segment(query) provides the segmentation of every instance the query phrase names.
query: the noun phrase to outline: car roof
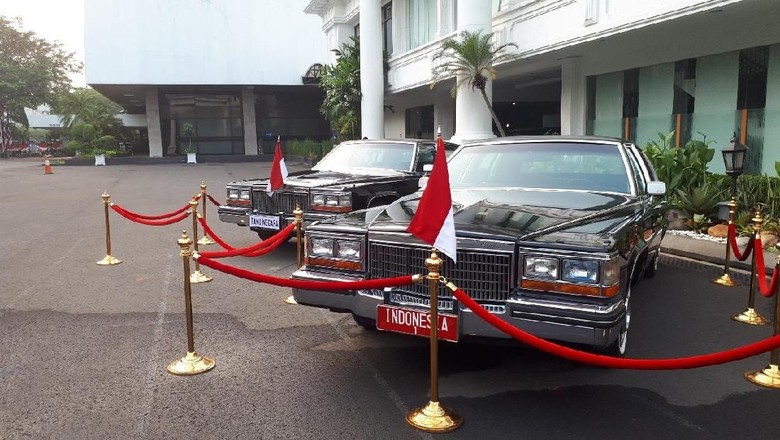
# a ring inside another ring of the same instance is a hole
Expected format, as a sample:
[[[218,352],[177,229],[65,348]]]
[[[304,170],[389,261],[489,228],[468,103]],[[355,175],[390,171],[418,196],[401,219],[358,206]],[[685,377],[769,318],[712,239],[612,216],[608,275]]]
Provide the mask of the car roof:
[[[596,136],[578,136],[556,135],[545,135],[541,136],[513,136],[490,139],[476,140],[464,142],[463,146],[482,145],[497,145],[513,143],[526,143],[535,142],[539,143],[568,142],[599,143],[605,144],[620,145],[626,143],[621,139],[616,137]]]

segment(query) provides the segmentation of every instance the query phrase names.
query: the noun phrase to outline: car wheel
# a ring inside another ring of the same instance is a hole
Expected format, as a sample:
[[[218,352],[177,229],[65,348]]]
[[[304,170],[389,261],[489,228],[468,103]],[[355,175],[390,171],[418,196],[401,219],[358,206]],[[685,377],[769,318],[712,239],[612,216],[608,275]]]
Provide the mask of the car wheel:
[[[653,278],[656,274],[658,269],[659,259],[659,251],[655,251],[650,262],[646,267],[644,271],[644,278]]]
[[[372,319],[360,316],[353,314],[352,316],[355,323],[367,330],[375,331],[377,330],[376,325],[376,321]]]
[[[625,305],[625,309],[626,309],[624,322],[616,339],[611,345],[606,348],[605,354],[616,357],[621,357],[625,356],[627,344],[627,337],[630,326],[631,318],[631,302],[630,300],[632,284],[629,279],[626,296]]]

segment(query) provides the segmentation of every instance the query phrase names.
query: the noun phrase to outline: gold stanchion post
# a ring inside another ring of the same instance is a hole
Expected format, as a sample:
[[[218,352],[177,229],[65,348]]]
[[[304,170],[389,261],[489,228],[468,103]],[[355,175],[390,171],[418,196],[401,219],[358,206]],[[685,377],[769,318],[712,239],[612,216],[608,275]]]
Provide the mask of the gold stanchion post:
[[[302,220],[303,212],[299,205],[295,205],[297,206],[293,212],[294,216],[294,223],[296,226],[296,263],[299,269],[303,263],[302,259],[303,255]],[[283,301],[287,304],[294,305],[298,304],[293,295],[290,295]]]
[[[438,288],[442,261],[437,254],[436,249],[433,249],[431,255],[425,262],[429,272],[427,277],[429,285],[431,326],[430,331],[430,363],[431,385],[431,397],[427,405],[414,409],[407,414],[406,419],[411,426],[422,431],[433,433],[444,433],[453,431],[461,426],[463,422],[462,417],[453,411],[439,404],[438,381]]]
[[[754,245],[751,263],[751,275],[749,287],[749,295],[748,306],[746,310],[731,317],[735,321],[752,325],[766,325],[770,322],[765,318],[755,311],[755,292],[757,281],[756,252],[760,250]],[[754,239],[756,243],[761,239],[760,234],[763,221],[761,205],[757,205],[754,218],[752,218],[754,231]]]
[[[123,261],[111,255],[111,248],[110,227],[109,214],[110,196],[105,189],[101,197],[102,197],[104,206],[105,228],[106,254],[104,258],[97,262],[98,265],[104,266],[117,265]]]
[[[713,281],[714,283],[730,287],[737,285],[730,275],[730,258],[731,254],[730,243],[730,234],[727,234],[726,243],[726,250],[724,267],[724,271],[723,275]],[[727,206],[729,207],[729,216],[728,220],[729,232],[734,223],[734,219],[737,205],[736,198],[732,197]]]
[[[194,252],[198,253],[198,243],[197,239],[198,235],[198,217],[197,219],[198,211],[198,200],[191,200],[189,204],[191,208],[190,210],[192,214],[192,224],[194,247]],[[199,263],[196,259],[195,266],[195,270],[190,277],[190,282],[194,284],[200,283],[204,283],[212,281],[212,277],[208,276],[201,272]]]
[[[202,205],[201,209],[202,213],[201,214],[204,221],[205,222],[207,218],[206,216],[207,212],[207,203],[206,203],[208,195],[207,192],[207,186],[203,180],[200,185],[200,198]],[[197,243],[202,246],[216,244],[205,232],[199,241]]]
[[[180,254],[183,258],[185,307],[187,338],[187,354],[182,358],[171,362],[167,367],[168,372],[175,375],[193,375],[206,372],[215,367],[215,360],[200,355],[195,351],[194,344],[194,337],[192,307],[190,273],[190,258],[193,254],[189,246],[194,242],[187,235],[186,231],[182,231],[181,239],[176,240],[181,249]]]
[[[758,385],[773,388],[780,388],[780,348],[774,348],[771,353],[769,365],[762,370],[749,372],[745,374],[746,379]],[[780,335],[780,282],[775,288],[774,294],[775,302],[774,331],[774,336]],[[775,271],[780,270],[780,255],[776,260]]]

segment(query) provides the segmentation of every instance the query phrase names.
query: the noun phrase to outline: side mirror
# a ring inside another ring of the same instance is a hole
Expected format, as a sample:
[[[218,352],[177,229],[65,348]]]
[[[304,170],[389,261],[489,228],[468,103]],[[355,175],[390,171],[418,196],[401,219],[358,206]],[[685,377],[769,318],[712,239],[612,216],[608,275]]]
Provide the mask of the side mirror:
[[[659,181],[650,181],[647,186],[647,190],[650,195],[661,196],[666,194],[666,186],[665,182]]]
[[[431,172],[433,168],[433,164],[424,164],[423,167],[423,172],[425,173],[429,173]]]

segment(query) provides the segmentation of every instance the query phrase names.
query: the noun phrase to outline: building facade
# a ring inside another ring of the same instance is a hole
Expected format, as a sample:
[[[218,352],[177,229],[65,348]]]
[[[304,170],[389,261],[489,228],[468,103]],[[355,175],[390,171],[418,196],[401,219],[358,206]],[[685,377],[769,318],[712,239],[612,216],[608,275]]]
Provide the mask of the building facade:
[[[317,17],[303,13],[307,0],[289,0],[282,2],[271,0],[85,0],[85,72],[87,84],[124,107],[128,122],[142,127],[142,137],[148,139],[148,154],[153,157],[180,154],[184,138],[180,130],[185,122],[192,124],[194,131],[192,142],[199,154],[241,154],[252,155],[271,153],[277,135],[283,139],[326,138],[330,136],[329,128],[319,112],[321,92],[311,80],[328,56],[326,42]]]
[[[361,70],[374,73],[361,78],[363,91],[363,135],[370,137],[432,137],[436,126],[441,126],[444,136],[459,141],[491,137],[495,129],[482,99],[470,90],[460,90],[455,100],[448,94],[453,82],[440,84],[430,90],[431,66],[442,42],[464,30],[492,32],[496,43],[515,43],[514,60],[495,66],[499,77],[487,85],[496,111],[507,134],[588,134],[618,136],[641,145],[659,139],[657,134],[675,132],[673,143],[680,146],[690,139],[705,139],[715,150],[725,147],[734,135],[749,147],[747,172],[774,174],[774,162],[780,160],[780,50],[780,28],[773,23],[780,14],[780,1],[768,0],[310,0],[304,12],[320,17],[328,48],[336,48],[354,34],[361,37]],[[375,72],[381,68],[383,50],[387,53],[390,67],[385,83]],[[721,160],[712,160],[710,170],[723,171]]]

